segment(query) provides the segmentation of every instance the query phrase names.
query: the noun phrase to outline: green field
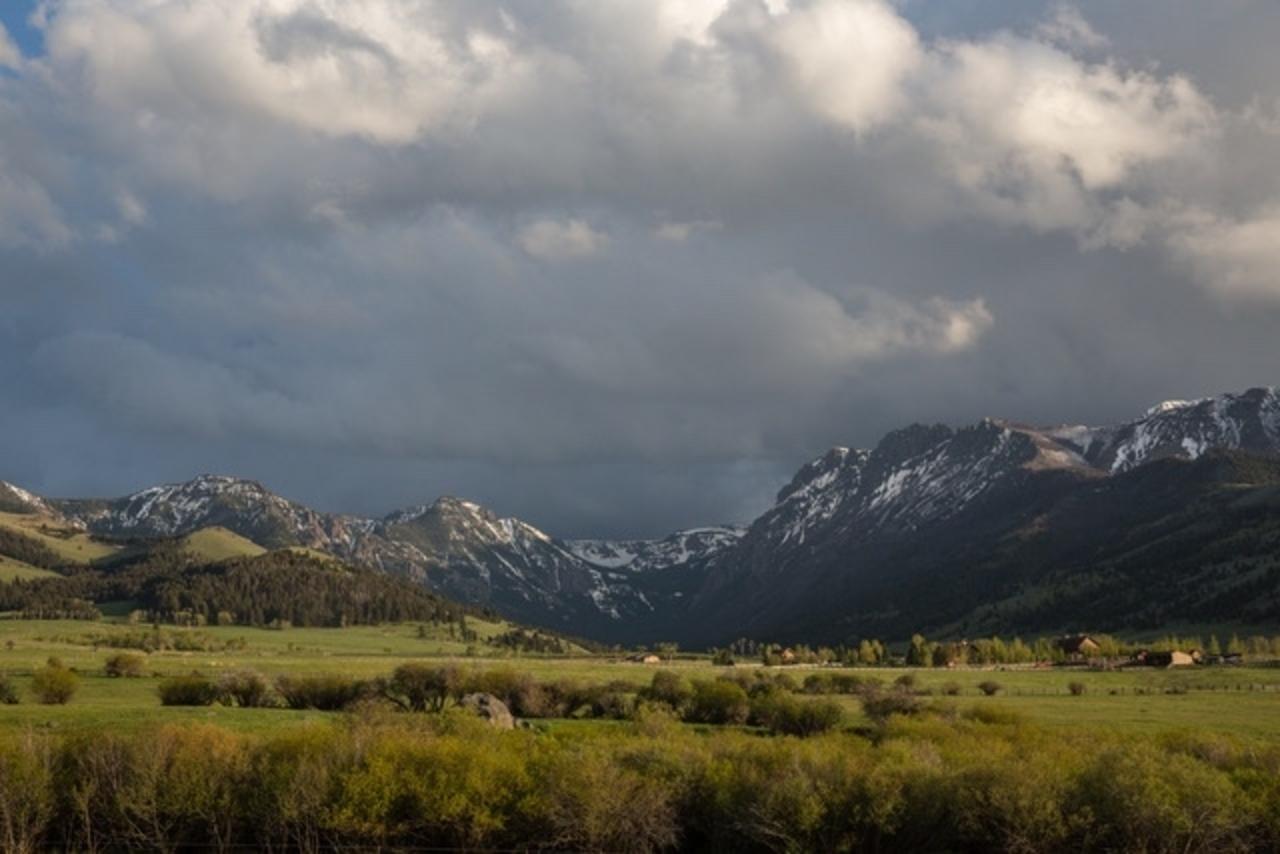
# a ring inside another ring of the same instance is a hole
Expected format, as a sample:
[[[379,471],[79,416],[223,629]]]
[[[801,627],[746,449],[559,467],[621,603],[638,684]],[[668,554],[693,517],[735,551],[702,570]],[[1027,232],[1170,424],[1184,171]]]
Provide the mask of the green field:
[[[9,557],[0,556],[0,583],[17,580],[29,580],[38,578],[57,577],[56,572],[27,564]]]
[[[64,561],[74,564],[87,564],[115,554],[120,550],[119,546],[99,541],[76,529],[44,516],[24,514],[0,513],[0,526],[34,539],[50,549]]]
[[[194,555],[207,562],[216,562],[243,557],[253,557],[264,554],[267,550],[248,539],[225,528],[215,526],[198,530],[179,541],[179,548]]]
[[[638,687],[648,684],[657,669],[672,669],[697,680],[752,670],[756,667],[715,668],[704,658],[684,657],[657,667],[608,656],[501,655],[482,640],[507,628],[506,624],[472,619],[467,625],[479,635],[479,642],[468,643],[451,636],[448,627],[412,624],[373,627],[268,629],[239,627],[163,628],[165,636],[195,638],[215,649],[204,651],[162,650],[146,655],[146,678],[107,678],[102,667],[116,650],[109,645],[111,638],[154,631],[150,626],[132,626],[120,621],[30,621],[0,619],[0,672],[9,676],[22,694],[22,704],[0,707],[0,727],[125,728],[166,721],[209,721],[248,731],[290,727],[301,721],[333,719],[324,713],[269,709],[161,707],[155,691],[161,677],[197,671],[211,675],[250,667],[269,676],[334,673],[366,678],[385,676],[403,661],[454,662],[470,668],[512,668],[543,681],[569,679],[587,683],[621,682]],[[889,684],[908,671],[916,678],[915,690],[933,702],[962,709],[979,706],[1009,710],[1046,727],[1150,733],[1187,729],[1255,736],[1280,742],[1280,667],[1206,667],[1184,670],[1127,669],[1106,672],[1077,669],[920,669],[864,668],[851,672]],[[81,689],[66,707],[34,704],[28,690],[31,672],[55,655],[81,674]],[[856,697],[840,697],[852,728],[867,724]],[[815,668],[779,667],[800,684]],[[998,694],[987,698],[976,687],[988,679],[1002,686]],[[1073,681],[1085,684],[1085,694],[1074,697],[1068,687]],[[227,642],[243,648],[221,649]]]

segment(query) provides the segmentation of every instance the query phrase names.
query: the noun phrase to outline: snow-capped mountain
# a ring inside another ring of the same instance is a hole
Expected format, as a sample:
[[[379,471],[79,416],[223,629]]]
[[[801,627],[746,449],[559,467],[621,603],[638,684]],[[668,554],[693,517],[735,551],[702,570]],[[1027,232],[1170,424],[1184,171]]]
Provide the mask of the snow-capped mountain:
[[[381,519],[322,513],[277,495],[256,481],[204,474],[188,482],[151,487],[118,499],[53,501],[44,507],[94,533],[119,537],[173,537],[211,526],[222,526],[269,548],[301,546],[324,551],[350,562],[414,578],[434,590],[469,603],[488,606],[516,619],[582,631],[650,609],[645,597],[626,584],[624,573],[583,560],[551,536],[520,520],[500,517],[475,503],[445,496],[429,505],[397,511]]]
[[[746,528],[730,526],[710,526],[682,530],[661,539],[651,540],[611,540],[585,539],[565,541],[564,546],[582,560],[602,568],[640,573],[649,572],[705,560],[737,543],[745,532]]]
[[[862,536],[908,533],[958,513],[1006,479],[1026,471],[1064,468],[1086,470],[1091,467],[1079,454],[1040,431],[990,419],[959,431],[942,425],[909,427],[889,433],[873,450],[851,450],[840,446],[806,465],[778,495],[776,504],[751,525],[738,548],[743,551],[767,550],[772,566],[779,567],[782,553],[802,554],[814,536],[830,530]]]
[[[1151,408],[1139,419],[1114,427],[1062,427],[1048,431],[1057,439],[1080,453],[1092,464],[1113,473],[1129,470],[1150,461],[1171,456],[1193,460],[1214,447],[1269,453],[1280,452],[1280,393],[1273,387],[1251,389],[1241,394],[1228,394],[1188,401],[1176,400],[1166,401]]]
[[[1070,530],[1071,535],[1053,547],[1058,560],[1093,560],[1132,533],[1111,523],[1135,508],[1164,515],[1135,518],[1136,541],[1161,531],[1195,493],[1228,520],[1234,511],[1218,502],[1215,454],[1280,455],[1280,396],[1275,388],[1255,388],[1243,393],[1159,404],[1135,420],[1115,425],[1036,427],[992,419],[964,428],[915,425],[889,433],[873,449],[834,448],[804,466],[778,494],[775,504],[747,527],[694,527],[657,540],[560,540],[521,520],[501,517],[473,502],[450,497],[376,518],[322,513],[274,494],[258,482],[210,475],[109,500],[49,500],[0,481],[0,512],[48,513],[93,533],[121,537],[173,537],[211,526],[223,526],[268,548],[300,545],[328,552],[346,561],[413,578],[450,597],[490,607],[510,618],[610,640],[719,642],[741,635],[783,635],[800,627],[827,633],[843,618],[906,626],[928,600],[938,615],[995,579],[982,573],[1045,565],[1044,537]],[[1255,466],[1233,459],[1223,470],[1247,484],[1273,470],[1270,462]],[[1255,532],[1243,541],[1280,554],[1280,545]],[[1205,460],[1188,476],[1178,461]],[[1094,550],[1082,558],[1072,550],[1078,542]],[[1203,542],[1194,541],[1185,552],[1198,555]]]
[[[1065,494],[1164,459],[1194,460],[1214,449],[1280,454],[1280,402],[1275,389],[1262,388],[1198,401],[1161,403],[1134,421],[1113,426],[1039,428],[991,419],[963,429],[917,425],[890,433],[871,451],[836,447],[804,466],[778,495],[776,504],[753,522],[739,542],[713,555],[703,585],[688,598],[688,613],[675,622],[714,629],[703,637],[724,639],[732,630],[766,632],[794,623],[842,590],[858,598],[874,587],[894,584],[886,555],[908,553],[919,557],[947,538],[985,543],[993,552],[1008,546],[981,537],[1011,534],[1007,521],[1021,519],[1030,527],[1032,507],[1046,512]]]
[[[93,532],[112,536],[165,537],[185,535],[201,528],[213,526],[225,527],[267,548],[298,545],[336,552],[351,545],[366,523],[358,518],[320,513],[300,504],[278,496],[256,481],[216,475],[202,475],[188,482],[151,487],[118,499],[61,500],[50,502],[59,512]]]
[[[445,496],[430,505],[397,512],[371,524],[347,557],[384,569],[417,577],[441,592],[469,602],[487,604],[506,614],[539,615],[542,622],[580,622],[571,629],[581,631],[583,621],[592,626],[602,618],[617,620],[647,610],[649,606],[626,582],[621,574],[582,560],[561,542],[533,526],[518,519],[501,517],[473,502]]]
[[[863,536],[905,533],[953,516],[1012,476],[1028,471],[1069,470],[1085,477],[1119,473],[1162,458],[1196,459],[1211,448],[1280,453],[1280,395],[1275,388],[1255,388],[1241,394],[1229,394],[1193,401],[1169,401],[1150,408],[1140,419],[1106,427],[1071,426],[1039,428],[993,419],[959,430],[939,425],[916,425],[890,433],[872,450],[833,449],[804,466],[777,497],[777,503],[751,525],[738,550],[758,550],[765,541],[776,565],[779,550],[798,549],[816,532],[831,527]]]

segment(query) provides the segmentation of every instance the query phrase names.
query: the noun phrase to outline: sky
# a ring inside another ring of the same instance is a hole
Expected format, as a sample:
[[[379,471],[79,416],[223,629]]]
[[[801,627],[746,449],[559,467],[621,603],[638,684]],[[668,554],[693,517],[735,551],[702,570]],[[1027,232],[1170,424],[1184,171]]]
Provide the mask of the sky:
[[[1034,423],[1106,423],[1135,417],[1155,402],[1280,383],[1280,30],[1274,0],[1133,0],[1129,2],[800,0],[5,0],[0,22],[0,478],[55,496],[115,495],[208,472],[242,475],[323,510],[378,514],[446,494],[465,496],[564,536],[654,536],[679,527],[752,519],[801,464],[834,445],[871,446],[887,431],[916,421],[962,425],[990,415]]]

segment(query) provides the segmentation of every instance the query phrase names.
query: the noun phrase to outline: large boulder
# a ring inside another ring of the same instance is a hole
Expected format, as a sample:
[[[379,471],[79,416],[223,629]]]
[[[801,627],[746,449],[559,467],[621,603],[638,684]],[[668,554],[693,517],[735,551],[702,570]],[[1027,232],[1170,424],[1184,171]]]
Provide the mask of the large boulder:
[[[488,693],[473,693],[464,696],[460,701],[459,705],[463,708],[470,710],[496,728],[508,730],[515,728],[515,719],[505,703],[497,697]]]

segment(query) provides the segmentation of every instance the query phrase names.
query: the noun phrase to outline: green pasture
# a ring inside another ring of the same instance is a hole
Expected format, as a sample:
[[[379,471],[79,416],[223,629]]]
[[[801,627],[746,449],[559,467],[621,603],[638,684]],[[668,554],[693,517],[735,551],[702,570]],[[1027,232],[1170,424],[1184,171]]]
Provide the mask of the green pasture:
[[[99,541],[78,530],[41,515],[0,513],[0,527],[8,528],[42,543],[66,562],[74,564],[86,564],[113,555],[121,549],[117,546]]]
[[[0,556],[0,583],[18,580],[29,580],[48,577],[57,577],[56,572],[27,564],[9,557]]]
[[[0,727],[71,729],[138,728],[157,722],[204,721],[244,731],[264,731],[337,718],[332,714],[274,709],[162,708],[155,691],[161,677],[198,671],[213,674],[251,667],[268,675],[338,673],[361,677],[385,676],[403,661],[424,660],[479,668],[510,667],[547,681],[621,682],[636,686],[647,684],[658,667],[609,656],[501,655],[492,647],[451,637],[447,626],[410,624],[335,629],[293,628],[280,630],[227,626],[159,629],[170,641],[181,635],[214,648],[203,650],[166,650],[147,653],[147,677],[108,678],[103,669],[107,658],[120,650],[106,644],[110,638],[156,631],[151,626],[112,622],[0,620],[0,672],[12,679],[23,700],[18,706],[0,706]],[[1280,739],[1280,667],[1205,667],[1185,670],[975,669],[952,670],[869,668],[847,671],[888,685],[907,673],[915,679],[915,690],[959,711],[978,705],[1014,711],[1029,720],[1048,726],[1152,733],[1186,728]],[[61,707],[36,705],[29,692],[30,672],[54,655],[81,674],[80,690],[70,704]],[[706,658],[685,657],[660,665],[696,679],[753,669],[757,666],[713,667]],[[505,630],[505,623],[470,619],[467,624],[483,638]],[[865,724],[857,698],[841,697],[852,727]],[[775,668],[800,683],[819,668]],[[986,697],[977,686],[989,680],[1001,686],[996,696]],[[565,722],[571,729],[609,726],[608,722]],[[1073,695],[1068,687],[1074,682],[1085,685],[1083,695]]]

